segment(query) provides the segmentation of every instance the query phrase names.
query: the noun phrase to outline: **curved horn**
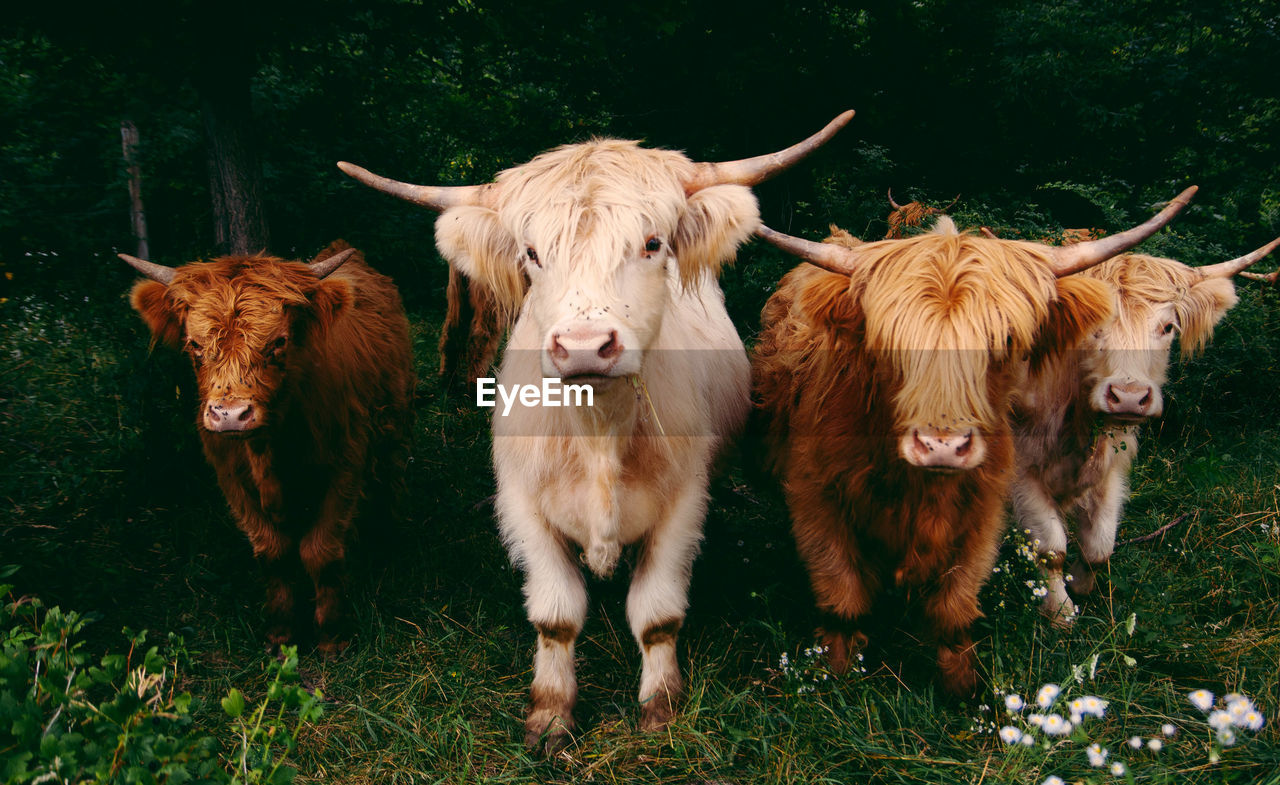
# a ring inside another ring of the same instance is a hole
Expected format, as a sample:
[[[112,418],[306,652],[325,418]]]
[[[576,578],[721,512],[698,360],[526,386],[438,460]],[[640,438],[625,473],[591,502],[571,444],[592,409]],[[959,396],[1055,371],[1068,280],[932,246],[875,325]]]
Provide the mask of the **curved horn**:
[[[830,243],[817,243],[781,233],[761,224],[755,233],[762,239],[781,250],[831,272],[848,275],[856,268],[856,256],[852,251]]]
[[[308,264],[309,269],[316,275],[317,279],[323,279],[335,271],[351,257],[358,250],[354,248],[349,248],[318,261],[312,262]]]
[[[140,273],[153,280],[167,285],[171,283],[176,273],[175,269],[119,252],[118,257],[127,263]]]
[[[736,184],[752,186],[771,178],[793,165],[827,142],[853,118],[854,110],[847,110],[828,123],[823,129],[804,140],[783,150],[773,153],[729,162],[696,162],[694,174],[684,182],[685,193],[690,194],[710,186],[722,184]]]
[[[336,166],[345,174],[374,189],[440,212],[454,206],[471,205],[492,207],[496,201],[498,187],[493,183],[476,186],[430,186],[405,183],[377,175],[361,167],[341,160]]]
[[[957,194],[949,204],[945,207],[941,208],[941,212],[945,213],[957,204],[960,198],[961,194]]]
[[[1266,245],[1250,253],[1232,260],[1205,266],[1194,268],[1201,278],[1219,277],[1228,278],[1241,273],[1248,267],[1269,255],[1275,248],[1280,247],[1280,238],[1277,238]],[[1276,277],[1274,273],[1270,277],[1245,274],[1252,278],[1274,281]]]
[[[1140,225],[1127,230],[1101,239],[1083,242],[1068,246],[1053,247],[1054,254],[1052,266],[1056,276],[1060,277],[1081,271],[1102,262],[1131,248],[1149,237],[1164,226],[1187,205],[1199,187],[1192,186],[1182,192],[1157,214]]]
[[[1268,274],[1264,274],[1252,272],[1243,272],[1239,273],[1240,276],[1259,281],[1269,283],[1274,285],[1280,277],[1280,268]]]
[[[991,239],[1000,239],[989,227],[984,226],[980,227],[980,231],[984,237]]]
[[[891,187],[888,191],[888,200],[893,210],[900,211],[904,208],[895,202],[892,196]]]

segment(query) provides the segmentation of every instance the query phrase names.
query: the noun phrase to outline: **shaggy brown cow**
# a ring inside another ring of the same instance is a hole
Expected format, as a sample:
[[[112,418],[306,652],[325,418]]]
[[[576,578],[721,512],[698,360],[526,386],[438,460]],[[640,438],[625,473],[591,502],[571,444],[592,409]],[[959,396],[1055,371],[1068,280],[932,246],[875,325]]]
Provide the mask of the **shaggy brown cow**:
[[[325,654],[339,651],[349,640],[345,593],[345,557],[358,505],[364,496],[399,492],[406,458],[414,380],[407,322],[398,292],[391,280],[368,267],[359,252],[338,240],[309,265],[268,256],[232,256],[170,268],[121,254],[122,258],[150,279],[134,285],[131,301],[159,342],[184,349],[194,365],[201,400],[195,421],[205,451],[240,528],[248,537],[267,581],[268,640],[273,647],[299,640],[315,624],[318,646]]]
[[[769,466],[784,485],[797,543],[826,623],[822,634],[834,670],[846,670],[850,656],[868,642],[860,628],[880,593],[896,585],[922,610],[926,636],[936,642],[942,687],[954,694],[972,694],[977,684],[970,627],[979,614],[977,596],[996,559],[1013,456],[1007,410],[1023,357],[1070,346],[1110,316],[1111,296],[1100,282],[1069,275],[1130,247],[1161,227],[1189,199],[1190,190],[1156,218],[1122,235],[1065,249],[957,234],[948,217],[930,234],[848,248],[799,240],[762,228],[760,235],[780,248],[826,267],[801,266],[787,275],[764,308],[761,340],[752,359],[756,402],[763,424]]]
[[[921,227],[926,219],[932,216],[941,216],[959,201],[958,194],[950,204],[943,208],[927,207],[917,201],[910,202],[905,205],[899,205],[892,198],[891,188],[888,193],[888,200],[892,208],[887,218],[888,230],[884,239],[900,239],[904,237],[906,229],[913,229]]]
[[[1231,277],[1263,258],[1280,244],[1280,238],[1250,254],[1207,267],[1192,268],[1173,260],[1137,254],[1119,256],[1081,274],[1103,281],[1117,299],[1116,318],[1087,339],[1078,352],[1062,352],[1035,367],[1013,397],[1014,432],[1018,458],[1012,500],[1018,523],[1031,531],[1045,568],[1048,588],[1041,610],[1058,626],[1068,626],[1076,615],[1062,572],[1067,543],[1066,519],[1074,514],[1082,560],[1071,567],[1072,591],[1079,596],[1093,592],[1096,573],[1111,557],[1122,508],[1127,499],[1129,469],[1136,454],[1139,423],[1163,412],[1161,386],[1165,381],[1172,341],[1177,334],[1184,358],[1199,352],[1212,336],[1214,327],[1237,301]]]

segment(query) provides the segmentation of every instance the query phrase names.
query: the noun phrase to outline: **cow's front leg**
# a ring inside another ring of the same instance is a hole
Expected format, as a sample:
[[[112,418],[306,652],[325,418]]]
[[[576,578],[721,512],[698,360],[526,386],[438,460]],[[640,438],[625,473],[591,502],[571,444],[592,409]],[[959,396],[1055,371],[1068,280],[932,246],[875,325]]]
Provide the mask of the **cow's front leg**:
[[[1136,450],[1136,439],[1127,446],[1127,460],[1115,460],[1098,486],[1091,489],[1078,503],[1078,535],[1081,558],[1071,566],[1072,590],[1079,595],[1088,595],[1094,592],[1097,572],[1105,567],[1113,551],[1120,518],[1128,492],[1128,475],[1132,452]]]
[[[502,535],[513,562],[525,575],[524,591],[527,614],[538,633],[524,741],[529,750],[553,755],[568,744],[575,726],[572,714],[577,699],[577,687],[574,663],[574,645],[584,623],[587,606],[585,583],[563,537],[552,529],[527,496],[519,493],[499,490],[498,504]]]
[[[822,493],[797,482],[787,496],[792,518],[792,528],[798,551],[806,566],[817,605],[823,617],[819,633],[829,666],[838,676],[846,673],[857,656],[870,642],[861,628],[862,621],[870,611],[880,587],[875,571],[863,566],[857,543],[839,507],[827,501]]]
[[[1026,475],[1017,477],[1011,488],[1011,497],[1015,518],[1019,526],[1031,532],[1036,552],[1042,566],[1048,591],[1042,601],[1041,611],[1056,627],[1069,627],[1074,622],[1077,610],[1067,592],[1063,571],[1067,541],[1067,531],[1057,504],[1037,477]]]
[[[642,662],[638,699],[641,707],[640,728],[646,731],[657,731],[665,728],[671,720],[683,690],[676,649],[678,634],[685,617],[692,566],[702,535],[702,524],[705,513],[705,491],[701,486],[685,489],[675,501],[668,517],[647,534],[629,590],[627,601],[627,616],[632,632],[640,646]]]
[[[336,655],[349,646],[353,632],[347,590],[348,576],[346,566],[347,539],[361,494],[360,477],[352,473],[340,473],[331,478],[316,520],[299,542],[299,556],[314,589],[314,607],[311,615],[317,634],[317,647],[323,655]]]

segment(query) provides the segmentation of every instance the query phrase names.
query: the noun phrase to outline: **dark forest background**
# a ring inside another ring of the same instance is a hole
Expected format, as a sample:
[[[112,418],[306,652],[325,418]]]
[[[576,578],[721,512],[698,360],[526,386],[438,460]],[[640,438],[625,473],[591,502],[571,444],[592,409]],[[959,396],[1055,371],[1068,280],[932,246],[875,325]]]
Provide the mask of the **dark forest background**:
[[[1202,186],[1194,209],[1177,224],[1207,257],[1254,248],[1280,233],[1280,33],[1277,3],[1200,0],[1097,2],[745,2],[730,13],[713,5],[667,0],[593,8],[579,2],[314,2],[305,4],[233,3],[46,4],[10,19],[0,45],[0,257],[16,288],[89,274],[122,289],[132,275],[111,256],[115,250],[136,253],[120,128],[127,120],[140,132],[136,154],[152,257],[173,264],[249,244],[286,256],[307,256],[342,234],[419,297],[434,298],[444,283],[429,233],[432,216],[355,185],[333,167],[342,158],[404,180],[445,184],[479,182],[552,146],[607,134],[685,150],[697,159],[734,158],[766,152],[799,140],[848,107],[858,110],[853,124],[817,156],[760,191],[766,222],[797,232],[817,231],[833,220],[864,236],[881,236],[889,187],[899,202],[918,197],[942,205],[961,195],[958,211],[1059,226],[1114,228],[1193,183]],[[31,261],[40,252],[58,254],[56,266]]]

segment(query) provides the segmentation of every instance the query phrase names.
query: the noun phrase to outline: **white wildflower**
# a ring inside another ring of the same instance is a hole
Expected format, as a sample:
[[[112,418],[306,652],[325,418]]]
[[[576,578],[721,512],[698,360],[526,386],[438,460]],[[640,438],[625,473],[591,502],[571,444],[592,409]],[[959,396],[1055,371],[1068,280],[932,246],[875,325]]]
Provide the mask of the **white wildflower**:
[[[1236,741],[1236,736],[1234,730],[1229,726],[1218,729],[1216,736],[1218,742],[1225,747],[1233,746]]]
[[[1097,768],[1104,766],[1109,753],[1105,748],[1102,748],[1098,743],[1093,743],[1085,750],[1089,760],[1090,766]]]
[[[1040,785],[1066,785],[1063,779],[1057,775],[1049,775]]]
[[[1034,744],[1034,739],[1030,733],[1024,733],[1018,742],[1023,746],[1029,747]]]
[[[1083,705],[1082,713],[1088,714],[1098,718],[1103,718],[1105,713],[1108,702],[1094,695],[1086,695],[1079,699]]]
[[[1136,750],[1140,749],[1143,745],[1143,741],[1141,737],[1136,735],[1131,737],[1128,741],[1130,747]]]
[[[1053,683],[1049,683],[1042,686],[1037,695],[1037,704],[1042,708],[1047,708],[1051,706],[1057,698],[1060,693],[1060,689],[1058,685]]]
[[[1153,752],[1160,752],[1163,747],[1163,742],[1158,738],[1151,738],[1147,743],[1149,750]]]
[[[1029,714],[1027,720],[1029,724],[1035,727],[1043,727],[1045,718],[1043,714],[1035,713]]]
[[[1227,712],[1222,710],[1214,710],[1208,715],[1207,722],[1211,728],[1218,730],[1230,727],[1232,723],[1231,715]]]
[[[1113,776],[1120,777],[1126,775],[1127,769],[1124,763],[1119,761],[1111,763],[1110,771]]]
[[[1212,692],[1202,689],[1198,689],[1188,694],[1188,698],[1194,706],[1204,712],[1210,712],[1214,703],[1214,696]]]
[[[1072,728],[1072,724],[1061,716],[1055,713],[1045,716],[1042,728],[1047,735],[1056,736],[1068,734]]]
[[[1177,727],[1171,723],[1167,723],[1162,726],[1161,731],[1164,736],[1168,737],[1172,737],[1176,735],[1178,731]]]
[[[1237,725],[1244,728],[1254,731],[1260,730],[1264,723],[1264,719],[1261,713],[1255,710],[1251,710],[1245,714]]]
[[[1226,701],[1226,710],[1230,716],[1234,725],[1241,728],[1244,716],[1255,709],[1251,700],[1246,697],[1237,695],[1228,695]]]
[[[1012,694],[1005,696],[1004,701],[1006,710],[1012,713],[1020,712],[1025,707],[1025,703],[1019,694]]]
[[[999,731],[1000,738],[1007,744],[1012,745],[1020,742],[1024,734],[1018,728],[1011,726],[1004,726]]]

